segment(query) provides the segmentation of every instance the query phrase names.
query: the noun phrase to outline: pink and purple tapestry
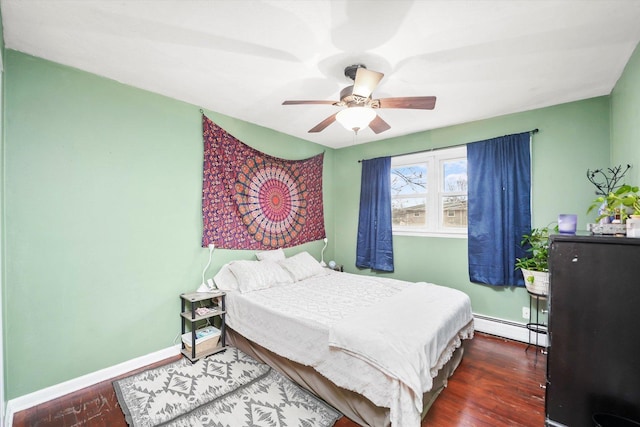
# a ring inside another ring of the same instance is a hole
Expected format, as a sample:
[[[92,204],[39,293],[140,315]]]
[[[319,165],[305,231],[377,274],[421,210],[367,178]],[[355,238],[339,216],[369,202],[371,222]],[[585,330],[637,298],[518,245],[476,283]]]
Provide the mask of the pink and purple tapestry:
[[[203,115],[204,162],[202,207],[203,211],[203,248],[212,243],[218,248],[262,250],[295,246],[307,242],[323,239],[325,235],[322,194],[322,177],[323,153],[304,160],[285,160],[262,153],[242,143]]]

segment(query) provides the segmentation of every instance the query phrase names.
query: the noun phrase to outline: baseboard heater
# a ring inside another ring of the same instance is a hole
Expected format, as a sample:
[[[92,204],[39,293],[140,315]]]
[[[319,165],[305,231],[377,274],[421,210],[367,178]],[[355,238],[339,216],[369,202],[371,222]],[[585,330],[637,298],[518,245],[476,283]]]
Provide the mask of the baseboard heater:
[[[474,314],[474,320],[475,330],[505,338],[520,341],[529,344],[536,344],[536,333],[531,331],[527,328],[525,323],[514,322],[509,320],[492,317],[479,314]],[[537,344],[545,348],[547,344],[547,336],[544,334],[537,334]]]

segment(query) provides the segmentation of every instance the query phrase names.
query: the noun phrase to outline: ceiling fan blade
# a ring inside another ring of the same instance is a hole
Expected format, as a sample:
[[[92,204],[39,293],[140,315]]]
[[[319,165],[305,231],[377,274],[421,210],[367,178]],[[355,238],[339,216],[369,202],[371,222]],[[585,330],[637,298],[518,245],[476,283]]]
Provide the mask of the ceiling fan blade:
[[[430,110],[435,108],[436,96],[421,96],[419,97],[408,97],[386,98],[379,99],[380,107],[378,108],[389,108],[412,109],[426,109]]]
[[[385,121],[378,115],[376,115],[376,117],[370,122],[369,126],[373,131],[374,133],[378,134],[390,129],[390,125]]]
[[[363,68],[358,68],[356,74],[353,87],[353,94],[366,98],[368,98],[376,87],[384,75],[385,74]]]
[[[287,100],[282,103],[282,105],[290,105],[311,104],[319,104],[328,105],[332,105],[337,101],[317,100]]]
[[[315,133],[320,132],[330,125],[336,121],[336,117],[337,113],[334,114],[328,117],[314,127],[307,132],[309,133]]]

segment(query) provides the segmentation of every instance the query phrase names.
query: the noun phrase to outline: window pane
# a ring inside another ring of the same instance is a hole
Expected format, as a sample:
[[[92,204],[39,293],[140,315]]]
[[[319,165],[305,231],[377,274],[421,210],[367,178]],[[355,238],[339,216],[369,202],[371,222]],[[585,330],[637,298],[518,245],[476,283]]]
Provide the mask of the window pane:
[[[443,161],[443,171],[444,175],[443,186],[443,192],[467,192],[467,161],[465,157],[460,159],[455,159]]]
[[[409,227],[424,226],[426,223],[426,204],[424,198],[397,198],[392,200],[392,222],[394,226],[402,226]]]
[[[443,227],[467,227],[467,196],[445,196],[442,203],[443,209],[443,219],[442,223]]]
[[[418,193],[425,193],[427,186],[427,170],[426,165],[415,165],[411,166],[405,166],[393,168],[391,170],[391,192],[392,196],[407,195]]]
[[[467,194],[468,182],[466,154],[466,146],[461,146],[392,157],[391,167],[392,221],[394,233],[410,235],[430,235],[448,237],[465,235],[467,230]]]

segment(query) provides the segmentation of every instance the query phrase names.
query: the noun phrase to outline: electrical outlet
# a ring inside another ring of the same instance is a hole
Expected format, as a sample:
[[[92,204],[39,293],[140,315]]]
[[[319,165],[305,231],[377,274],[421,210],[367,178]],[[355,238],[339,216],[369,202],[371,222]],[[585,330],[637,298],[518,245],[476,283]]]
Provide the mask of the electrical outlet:
[[[529,307],[522,306],[522,317],[527,320],[530,319],[530,311]]]

